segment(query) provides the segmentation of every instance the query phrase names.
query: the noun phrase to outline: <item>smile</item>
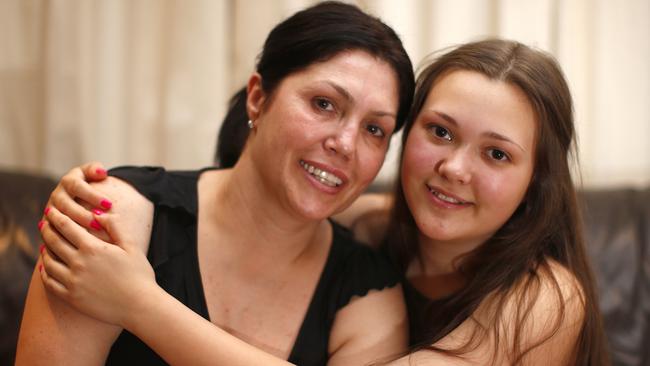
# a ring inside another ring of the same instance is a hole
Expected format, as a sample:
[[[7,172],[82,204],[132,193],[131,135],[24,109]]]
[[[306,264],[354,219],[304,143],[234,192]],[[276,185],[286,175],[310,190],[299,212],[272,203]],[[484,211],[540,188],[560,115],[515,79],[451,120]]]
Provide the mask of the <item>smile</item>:
[[[313,176],[320,182],[328,186],[333,187],[337,187],[342,184],[342,179],[341,179],[332,173],[315,167],[307,163],[300,159],[300,164],[304,170]]]
[[[428,188],[431,193],[438,198],[443,201],[453,204],[458,204],[458,205],[462,204],[466,204],[468,202],[461,201],[455,198],[446,195],[438,191],[433,189],[427,185]]]

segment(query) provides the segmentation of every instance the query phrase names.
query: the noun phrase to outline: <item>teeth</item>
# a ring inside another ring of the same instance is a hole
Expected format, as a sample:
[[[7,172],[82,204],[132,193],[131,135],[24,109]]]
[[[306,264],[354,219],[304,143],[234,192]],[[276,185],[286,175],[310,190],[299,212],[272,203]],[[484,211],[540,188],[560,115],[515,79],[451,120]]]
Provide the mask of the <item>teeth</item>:
[[[301,160],[300,165],[309,173],[322,183],[328,186],[334,187],[342,184],[342,180],[338,177],[332,173],[322,170],[311,165]]]
[[[432,193],[440,199],[447,202],[454,204],[461,204],[462,202],[458,200],[451,197],[445,195],[441,193],[430,188],[429,189],[431,193]]]

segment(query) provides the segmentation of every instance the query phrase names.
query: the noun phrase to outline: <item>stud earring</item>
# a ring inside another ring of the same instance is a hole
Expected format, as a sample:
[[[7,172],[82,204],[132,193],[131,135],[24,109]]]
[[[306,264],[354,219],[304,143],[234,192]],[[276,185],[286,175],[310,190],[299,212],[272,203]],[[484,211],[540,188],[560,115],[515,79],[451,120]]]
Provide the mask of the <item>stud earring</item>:
[[[254,122],[252,120],[248,120],[247,124],[249,129],[253,129],[254,127]]]

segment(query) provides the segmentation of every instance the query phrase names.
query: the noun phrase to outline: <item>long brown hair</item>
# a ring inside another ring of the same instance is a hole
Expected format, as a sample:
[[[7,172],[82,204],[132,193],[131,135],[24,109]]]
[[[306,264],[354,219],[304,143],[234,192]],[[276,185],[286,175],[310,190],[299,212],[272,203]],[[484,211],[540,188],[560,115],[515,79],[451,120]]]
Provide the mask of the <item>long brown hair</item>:
[[[594,278],[587,259],[574,185],[572,181],[569,160],[576,157],[575,134],[571,95],[558,63],[549,55],[516,42],[503,40],[487,40],[463,45],[444,54],[423,69],[417,80],[413,106],[405,127],[402,144],[404,148],[408,134],[432,87],[442,74],[451,70],[466,70],[478,72],[492,79],[515,85],[525,93],[535,112],[538,125],[533,177],[523,201],[506,223],[485,243],[463,257],[460,269],[467,279],[466,285],[449,299],[444,305],[421,320],[430,326],[420,347],[429,347],[449,333],[476,310],[488,297],[496,306],[490,329],[499,340],[498,320],[513,315],[516,321],[515,332],[520,332],[533,304],[521,300],[515,314],[503,314],[503,305],[517,286],[525,295],[516,299],[535,299],[540,290],[540,271],[550,271],[548,259],[552,259],[566,268],[580,284],[585,316],[574,357],[577,365],[608,364],[601,318],[597,303]],[[408,208],[401,183],[398,178],[395,190],[395,202],[385,246],[397,266],[405,271],[409,264],[419,257],[418,234],[414,219]],[[513,364],[518,364],[534,346],[524,349],[514,344]],[[550,276],[560,300],[559,319],[564,316],[564,304],[557,280]],[[461,354],[468,345],[458,350],[443,350],[453,354]]]

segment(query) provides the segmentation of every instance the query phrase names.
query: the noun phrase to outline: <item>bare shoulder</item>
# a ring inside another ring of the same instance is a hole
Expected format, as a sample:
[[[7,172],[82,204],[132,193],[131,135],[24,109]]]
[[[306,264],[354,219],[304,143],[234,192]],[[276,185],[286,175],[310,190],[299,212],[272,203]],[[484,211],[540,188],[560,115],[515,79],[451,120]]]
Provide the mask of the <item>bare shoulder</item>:
[[[507,365],[519,360],[521,364],[532,365],[568,365],[572,364],[585,315],[583,291],[577,279],[567,268],[552,260],[547,260],[535,273],[521,279],[511,290],[504,294],[491,294],[481,303],[476,311],[458,327],[434,345],[443,349],[464,349],[461,358],[434,351],[421,351],[407,357],[396,364],[409,363],[427,365]]]
[[[62,300],[46,291],[37,271],[34,271],[26,299],[17,347],[16,365],[50,365],[54,364],[77,365],[103,365],[113,342],[121,332],[121,328],[101,322],[78,311]]]
[[[130,242],[136,244],[145,254],[148,250],[153,223],[154,209],[154,204],[141,194],[132,186],[128,183],[118,178],[109,176],[105,181],[91,183],[92,187],[102,193],[105,197],[111,201],[112,205],[109,211],[110,218],[114,223],[122,228],[122,232],[128,233]]]
[[[352,230],[356,239],[372,246],[378,246],[383,239],[389,218],[389,213],[393,202],[392,195],[388,193],[374,193],[372,194],[363,194],[347,208],[333,217],[336,221]]]
[[[408,340],[408,320],[401,287],[398,285],[393,287],[380,290],[372,290],[367,295],[353,298],[350,303],[337,312],[330,336],[330,359],[327,365],[365,365],[372,361],[391,359],[406,351]]]

